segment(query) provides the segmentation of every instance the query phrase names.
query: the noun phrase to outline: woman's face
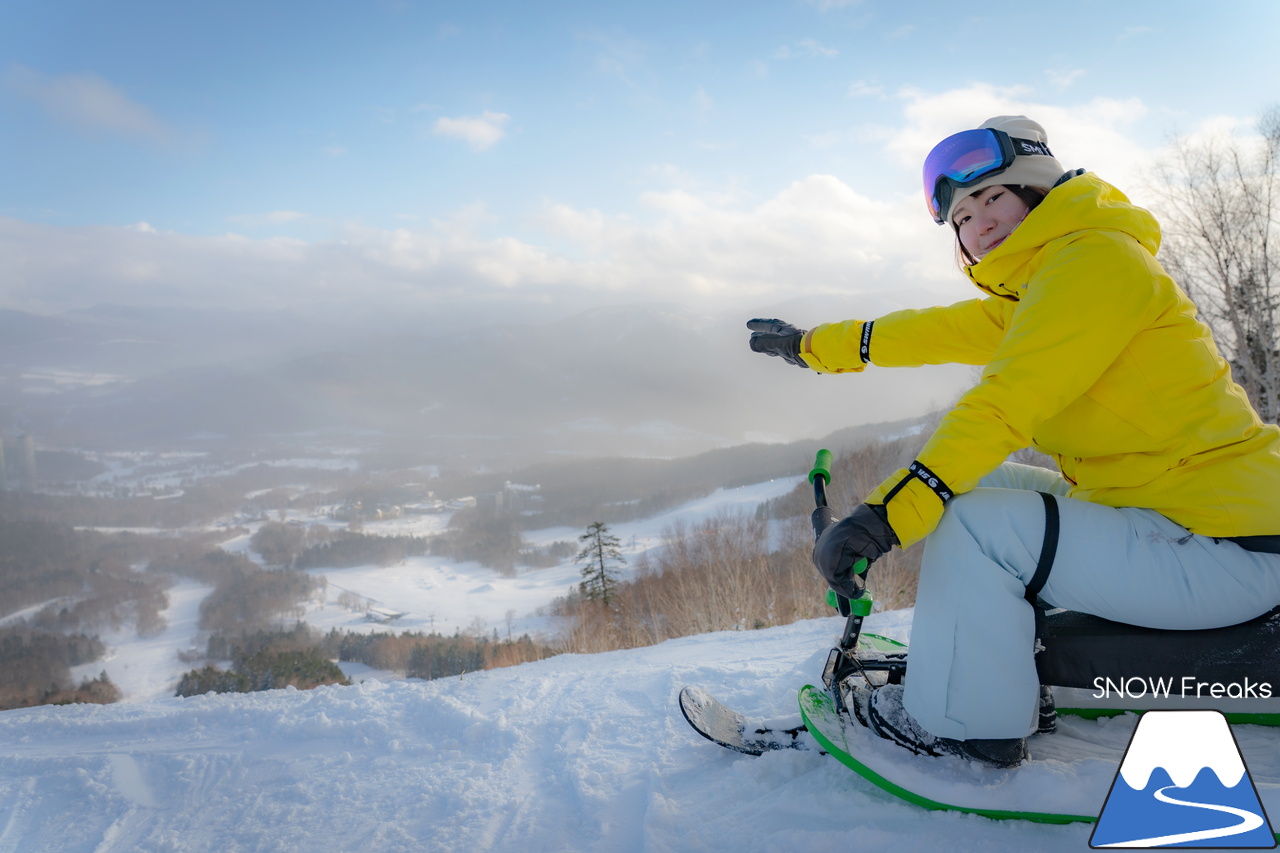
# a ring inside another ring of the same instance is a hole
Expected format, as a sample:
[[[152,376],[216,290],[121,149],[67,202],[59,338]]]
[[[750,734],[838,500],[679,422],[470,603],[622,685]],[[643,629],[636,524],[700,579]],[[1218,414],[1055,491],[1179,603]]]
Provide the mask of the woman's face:
[[[1029,206],[1002,184],[985,188],[958,201],[951,212],[951,220],[963,245],[974,258],[981,259],[1004,241],[1029,213]]]

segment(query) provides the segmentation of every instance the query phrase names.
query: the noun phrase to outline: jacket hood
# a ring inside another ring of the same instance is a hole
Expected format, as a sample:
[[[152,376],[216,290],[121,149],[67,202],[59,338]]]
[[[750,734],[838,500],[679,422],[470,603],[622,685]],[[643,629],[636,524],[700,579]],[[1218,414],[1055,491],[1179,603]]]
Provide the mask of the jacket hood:
[[[1120,232],[1134,239],[1154,257],[1162,240],[1159,223],[1151,213],[1130,203],[1123,192],[1090,172],[1070,179],[1052,190],[1003,243],[977,263],[965,268],[966,273],[980,289],[1001,297],[1017,299],[1022,287],[1040,266],[1039,258],[1049,245],[1084,231],[1099,230]]]

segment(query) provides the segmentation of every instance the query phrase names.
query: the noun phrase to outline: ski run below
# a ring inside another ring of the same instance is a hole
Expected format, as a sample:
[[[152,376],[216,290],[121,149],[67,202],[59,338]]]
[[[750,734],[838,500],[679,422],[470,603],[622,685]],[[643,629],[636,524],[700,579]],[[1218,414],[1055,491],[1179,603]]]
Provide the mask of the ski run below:
[[[586,656],[566,655],[530,664],[435,681],[368,681],[348,687],[162,699],[106,706],[41,707],[0,713],[0,851],[6,853],[108,853],[115,851],[598,851],[991,851],[1087,850],[1092,824],[1054,826],[922,810],[873,787],[827,755],[789,750],[753,758],[724,750],[694,734],[680,715],[676,698],[683,685],[699,684],[748,718],[797,719],[796,691],[815,682],[843,623],[835,616],[768,629],[694,636],[643,649]],[[909,641],[910,610],[870,616],[866,630]]]

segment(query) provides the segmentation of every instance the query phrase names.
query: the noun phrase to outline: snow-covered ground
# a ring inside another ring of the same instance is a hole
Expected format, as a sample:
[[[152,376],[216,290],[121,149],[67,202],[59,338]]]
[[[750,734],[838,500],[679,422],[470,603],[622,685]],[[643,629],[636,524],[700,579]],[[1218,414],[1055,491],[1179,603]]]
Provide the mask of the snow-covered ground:
[[[550,635],[556,628],[541,610],[555,598],[566,595],[581,582],[581,566],[571,558],[554,567],[536,570],[522,569],[515,577],[503,577],[490,568],[477,564],[430,556],[410,559],[392,567],[321,568],[311,572],[325,577],[339,589],[349,590],[405,615],[394,622],[393,630],[434,631],[449,635],[456,630],[480,630],[484,633]],[[651,518],[609,525],[628,564],[620,567],[619,575],[626,579],[642,552],[659,545],[664,530],[677,519],[691,525],[722,511],[753,511],[763,501],[789,493],[804,477],[793,477],[731,489],[722,489]],[[343,609],[337,603],[337,592],[330,592],[326,603],[309,609],[305,621],[323,630],[334,628],[357,631],[388,630],[387,626],[368,622],[362,614]],[[421,520],[399,519],[365,525],[366,534],[429,535],[444,526],[438,521],[436,530],[421,529]],[[524,538],[533,546],[545,546],[557,541],[570,541],[577,549],[582,528],[560,527],[529,531]]]
[[[505,577],[483,565],[427,555],[385,567],[320,568],[310,572],[330,581],[324,595],[309,603],[302,619],[319,631],[435,631],[445,635],[474,629],[485,634],[550,636],[556,629],[544,608],[557,597],[564,596],[581,581],[580,568],[571,558],[554,567],[536,570],[522,569],[515,577]],[[104,670],[122,692],[124,702],[148,701],[171,696],[181,675],[195,666],[178,660],[177,653],[206,646],[198,630],[199,603],[211,588],[183,581],[170,590],[165,630],[150,638],[137,638],[131,627],[101,634],[109,649],[107,658],[75,669],[74,678],[94,677]],[[690,525],[722,511],[753,511],[761,502],[787,493],[804,478],[795,476],[717,492],[648,519],[611,525],[628,562],[620,573],[625,578],[642,552],[659,544],[665,528],[679,518]],[[366,534],[429,536],[446,528],[448,515],[408,516],[365,524]],[[389,625],[369,620],[364,612],[339,605],[341,592],[350,591],[386,610],[405,614]],[[577,544],[582,530],[565,527],[530,531],[525,537],[532,545],[546,545],[561,539]],[[222,544],[223,549],[256,557],[249,549],[249,533]],[[353,678],[385,677],[343,663],[344,671]],[[296,518],[303,522],[322,523],[320,518]]]
[[[104,659],[73,668],[72,677],[77,682],[84,678],[92,678],[105,671],[121,692],[123,701],[144,701],[173,695],[178,681],[183,673],[204,664],[184,663],[177,657],[182,651],[204,651],[204,643],[199,641],[198,620],[200,603],[213,588],[183,579],[168,590],[169,606],[163,615],[168,624],[164,630],[150,637],[139,637],[131,624],[117,631],[103,632],[100,636],[108,650]]]
[[[44,707],[0,713],[0,853],[121,853],[137,851],[561,851],[1029,851],[1087,850],[1088,825],[1048,826],[923,811],[875,789],[832,759],[815,753],[785,752],[754,758],[733,754],[701,739],[688,728],[675,705],[680,686],[698,682],[744,713],[774,717],[794,715],[796,687],[815,680],[842,621],[830,617],[762,631],[723,633],[680,639],[642,650],[567,657],[438,681],[370,681],[350,687],[157,700],[109,706]],[[910,613],[873,614],[867,628],[907,640]]]
[[[566,655],[521,666],[426,682],[347,664],[354,686],[173,699],[172,683],[185,668],[176,654],[197,644],[197,608],[209,588],[182,581],[171,590],[166,629],[156,636],[108,635],[110,659],[83,667],[77,677],[106,669],[128,700],[111,706],[48,706],[0,713],[0,853],[198,853],[202,851],[519,851],[840,851],[1086,851],[1092,824],[1052,826],[925,811],[877,789],[827,755],[790,751],[751,758],[716,747],[689,730],[676,707],[680,687],[698,683],[747,716],[798,722],[796,690],[816,681],[843,623],[837,616],[759,631],[729,632],[678,639],[650,648],[588,656]],[[507,579],[481,566],[423,558],[392,567],[325,571],[331,582],[407,612],[400,627],[466,628],[478,618],[499,628],[507,610],[518,612],[517,631],[538,624],[535,609],[578,582],[572,563]],[[798,478],[720,492],[659,517],[614,527],[630,559],[658,542],[664,526],[678,518],[691,523],[727,508],[747,509],[793,488]],[[319,628],[382,629],[332,602],[314,604],[305,617]],[[910,610],[869,616],[866,630],[908,641]],[[381,532],[403,532],[407,525],[440,525],[437,519],[379,522]],[[535,544],[577,537],[568,528],[534,532]],[[1250,768],[1280,779],[1278,755]],[[1079,724],[1115,741],[1107,721]],[[248,537],[227,547],[246,550]]]

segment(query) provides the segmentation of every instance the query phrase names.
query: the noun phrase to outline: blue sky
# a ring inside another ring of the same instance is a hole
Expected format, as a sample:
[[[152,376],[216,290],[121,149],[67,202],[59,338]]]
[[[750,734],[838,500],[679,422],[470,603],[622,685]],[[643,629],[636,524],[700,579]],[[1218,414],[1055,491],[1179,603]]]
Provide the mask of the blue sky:
[[[7,2],[0,38],[0,154],[7,165],[0,189],[0,306],[49,312],[106,301],[265,306],[374,297],[388,306],[477,298],[586,306],[598,301],[695,298],[743,307],[783,303],[805,287],[815,292],[947,291],[956,278],[947,239],[927,220],[918,184],[918,163],[935,140],[1000,112],[1025,112],[1045,124],[1063,165],[1091,167],[1141,200],[1141,170],[1173,136],[1218,127],[1245,134],[1260,111],[1280,100],[1280,3],[1098,2],[1003,4],[817,0],[762,2],[143,2]]]

